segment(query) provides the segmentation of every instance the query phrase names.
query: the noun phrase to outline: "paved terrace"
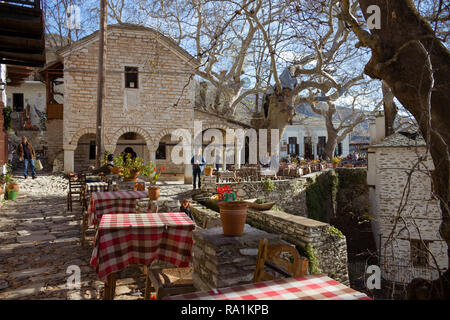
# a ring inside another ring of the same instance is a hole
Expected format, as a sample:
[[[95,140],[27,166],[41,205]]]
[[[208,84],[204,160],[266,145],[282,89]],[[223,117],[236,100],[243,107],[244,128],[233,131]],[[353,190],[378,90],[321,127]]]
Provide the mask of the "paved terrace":
[[[94,270],[89,264],[92,250],[92,246],[80,247],[80,236],[81,210],[79,205],[74,205],[74,212],[67,212],[66,200],[67,190],[66,180],[61,176],[48,174],[39,176],[36,180],[29,179],[25,180],[20,176],[15,177],[21,188],[16,201],[7,201],[0,205],[0,299],[21,299],[25,300],[34,299],[102,299],[104,283],[98,279]],[[127,268],[122,272],[117,284],[115,300],[132,300],[143,299],[145,288],[145,277],[137,266]],[[192,185],[177,184],[164,186],[161,191],[161,196],[180,198],[189,197]],[[67,287],[67,279],[72,274],[66,273],[70,265],[79,266],[81,271],[81,289],[71,289]]]

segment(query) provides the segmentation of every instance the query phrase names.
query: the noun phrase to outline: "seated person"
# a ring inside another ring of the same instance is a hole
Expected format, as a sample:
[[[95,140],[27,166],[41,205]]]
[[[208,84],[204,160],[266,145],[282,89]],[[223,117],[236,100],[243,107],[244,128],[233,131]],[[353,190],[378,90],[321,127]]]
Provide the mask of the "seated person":
[[[180,212],[186,213],[190,219],[194,221],[191,210],[191,205],[189,203],[188,199],[183,199],[182,203],[181,201]]]
[[[101,174],[105,175],[110,174],[110,168],[114,167],[114,163],[113,161],[114,157],[113,154],[109,154],[107,158],[107,163],[100,167],[100,168],[92,170],[91,173],[91,174],[95,175],[97,174]]]

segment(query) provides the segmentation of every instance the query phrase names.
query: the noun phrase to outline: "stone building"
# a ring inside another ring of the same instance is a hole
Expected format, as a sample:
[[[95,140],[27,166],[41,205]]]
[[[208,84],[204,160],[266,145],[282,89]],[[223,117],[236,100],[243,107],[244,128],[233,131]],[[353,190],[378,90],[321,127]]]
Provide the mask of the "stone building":
[[[404,132],[397,132],[385,138],[385,131],[384,116],[380,113],[370,127],[371,139],[371,144],[368,149],[368,167],[367,182],[369,186],[370,208],[370,214],[374,216],[372,225],[381,256],[381,267],[383,278],[390,281],[405,283],[416,277],[434,279],[438,277],[438,269],[444,270],[448,268],[447,245],[438,232],[441,221],[441,213],[439,202],[433,194],[433,185],[430,173],[434,168],[430,154],[426,154],[426,145],[424,140],[418,133]],[[419,161],[420,157],[426,157],[426,161]]]
[[[203,129],[216,128],[223,130],[246,126],[200,110],[194,110],[194,83],[191,78],[199,62],[171,39],[150,28],[128,24],[108,25],[107,40],[106,76],[106,87],[103,111],[103,138],[105,150],[118,155],[127,147],[132,147],[138,156],[167,168],[165,175],[176,179],[184,177],[185,182],[189,182],[191,173],[190,164],[185,166],[174,164],[170,157],[173,148],[178,142],[171,141],[171,132],[177,129],[189,129],[193,134],[194,120],[202,120]],[[54,150],[48,149],[53,158],[59,158],[64,164],[64,172],[82,170],[95,163],[95,134],[97,102],[98,31],[57,51],[58,60],[48,64],[41,73],[47,83],[47,111],[49,115],[47,123],[49,143]],[[63,80],[63,103],[57,103],[53,97],[52,84],[55,80]]]

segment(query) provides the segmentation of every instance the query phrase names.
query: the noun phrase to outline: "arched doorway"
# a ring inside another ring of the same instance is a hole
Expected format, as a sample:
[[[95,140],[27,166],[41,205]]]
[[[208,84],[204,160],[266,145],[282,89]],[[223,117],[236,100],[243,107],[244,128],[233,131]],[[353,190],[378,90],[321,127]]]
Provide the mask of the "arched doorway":
[[[155,154],[155,160],[157,168],[165,167],[166,168],[161,175],[159,179],[161,181],[184,181],[184,172],[185,168],[183,164],[174,164],[172,157],[172,151],[175,146],[178,145],[178,142],[172,142],[171,138],[171,134],[167,134],[162,137],[158,143],[157,148]]]
[[[134,152],[136,152],[137,156],[144,159],[145,163],[146,162],[150,161],[150,155],[144,137],[137,133],[133,132],[128,132],[121,135],[118,140],[114,151],[114,155],[117,156],[121,153],[127,148],[132,148]]]
[[[96,135],[92,133],[88,133],[81,136],[77,143],[77,147],[74,152],[74,168],[75,172],[83,171],[88,169],[90,165],[95,165],[96,155]]]

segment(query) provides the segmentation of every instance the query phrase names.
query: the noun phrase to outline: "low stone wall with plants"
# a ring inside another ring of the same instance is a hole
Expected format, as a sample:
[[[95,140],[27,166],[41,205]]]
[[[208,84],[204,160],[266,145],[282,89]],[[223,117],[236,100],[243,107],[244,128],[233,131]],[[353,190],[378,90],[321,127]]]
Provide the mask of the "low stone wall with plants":
[[[307,217],[308,215],[306,191],[308,184],[318,176],[322,175],[323,172],[316,172],[298,178],[285,180],[274,180],[252,181],[215,183],[215,177],[202,177],[202,190],[207,194],[217,194],[217,187],[230,186],[232,192],[236,194],[237,198],[248,199],[261,198],[269,202],[272,201],[276,202],[276,206],[280,209],[291,214]]]
[[[323,273],[327,274],[334,279],[345,284],[349,284],[347,266],[347,254],[346,239],[338,230],[326,223],[291,214],[281,211],[260,211],[248,209],[246,223],[254,227],[272,234],[278,234],[284,240],[295,245],[301,254],[309,259],[309,273]],[[206,228],[213,228],[221,225],[220,214],[193,201],[192,206],[193,217],[202,225],[206,218],[208,222]]]
[[[262,230],[272,233],[280,234],[282,239],[295,245],[300,252],[309,259],[309,270],[310,274],[321,273],[327,274],[332,278],[344,284],[349,284],[347,261],[347,246],[345,236],[337,229],[326,223],[280,211],[259,211],[248,209],[247,219],[247,223]]]

